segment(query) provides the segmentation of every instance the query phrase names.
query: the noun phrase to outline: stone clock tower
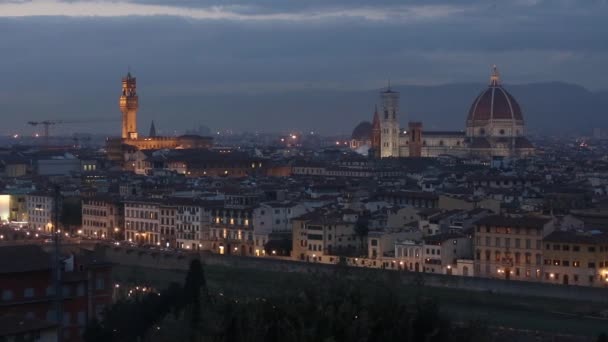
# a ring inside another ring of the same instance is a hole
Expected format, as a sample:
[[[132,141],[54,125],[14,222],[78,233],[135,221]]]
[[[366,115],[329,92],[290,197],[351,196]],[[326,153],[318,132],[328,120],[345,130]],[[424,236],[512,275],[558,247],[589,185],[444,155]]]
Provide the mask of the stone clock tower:
[[[136,78],[131,76],[130,71],[126,76],[122,78],[122,93],[120,97],[119,104],[122,115],[122,139],[138,139],[137,126],[138,97],[136,90]]]

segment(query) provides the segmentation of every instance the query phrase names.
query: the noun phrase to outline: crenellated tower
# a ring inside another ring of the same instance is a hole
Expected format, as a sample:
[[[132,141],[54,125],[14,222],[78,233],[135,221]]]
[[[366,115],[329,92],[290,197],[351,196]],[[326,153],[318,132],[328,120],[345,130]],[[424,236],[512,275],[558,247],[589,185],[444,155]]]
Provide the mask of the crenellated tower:
[[[136,78],[132,76],[130,72],[122,79],[122,93],[120,97],[119,104],[122,115],[122,139],[138,139],[137,126],[138,97],[136,90]]]

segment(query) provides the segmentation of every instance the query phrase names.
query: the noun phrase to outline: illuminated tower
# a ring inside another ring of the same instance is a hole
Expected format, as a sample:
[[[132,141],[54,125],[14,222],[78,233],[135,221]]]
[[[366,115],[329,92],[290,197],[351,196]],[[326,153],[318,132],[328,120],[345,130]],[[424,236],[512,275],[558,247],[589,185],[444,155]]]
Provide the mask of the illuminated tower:
[[[391,90],[390,83],[386,90],[381,92],[382,111],[381,122],[381,151],[380,156],[381,158],[390,157],[399,157],[399,135],[400,131],[398,114],[399,108],[399,93]]]
[[[381,128],[379,116],[378,111],[376,106],[374,113],[372,125],[371,140],[371,146],[373,153],[373,158],[380,158],[381,144]]]
[[[122,78],[122,94],[120,97],[119,104],[122,115],[122,139],[137,139],[138,135],[137,130],[137,121],[138,99],[136,88],[136,78],[131,76],[130,71],[126,76]]]

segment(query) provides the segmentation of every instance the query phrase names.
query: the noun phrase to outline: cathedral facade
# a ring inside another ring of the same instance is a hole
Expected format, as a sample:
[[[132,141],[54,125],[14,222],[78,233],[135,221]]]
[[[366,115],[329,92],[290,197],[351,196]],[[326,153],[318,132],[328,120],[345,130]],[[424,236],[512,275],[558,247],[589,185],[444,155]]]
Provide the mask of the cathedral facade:
[[[484,89],[473,102],[468,113],[463,131],[424,131],[422,122],[409,122],[408,127],[402,129],[399,125],[399,94],[389,88],[380,93],[381,113],[375,111],[370,134],[370,154],[376,158],[399,157],[436,157],[442,155],[449,155],[461,157],[475,157],[485,159],[496,157],[506,157],[515,158],[528,156],[534,154],[534,147],[525,136],[525,128],[522,110],[514,97],[502,87],[497,69],[494,67],[488,88]]]

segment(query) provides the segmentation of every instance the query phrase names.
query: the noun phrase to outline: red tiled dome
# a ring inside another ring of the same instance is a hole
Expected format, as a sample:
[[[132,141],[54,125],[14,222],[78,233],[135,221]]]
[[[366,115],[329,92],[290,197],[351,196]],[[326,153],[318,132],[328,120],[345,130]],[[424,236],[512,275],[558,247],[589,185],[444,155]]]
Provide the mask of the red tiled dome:
[[[467,119],[467,123],[472,124],[476,122],[486,122],[490,120],[515,120],[523,123],[523,117],[521,109],[516,100],[499,84],[498,75],[495,69],[492,77],[490,86],[477,97],[470,108]]]
[[[356,126],[351,135],[352,139],[357,140],[367,140],[371,139],[372,128],[372,124],[371,123],[367,121],[363,121]]]

